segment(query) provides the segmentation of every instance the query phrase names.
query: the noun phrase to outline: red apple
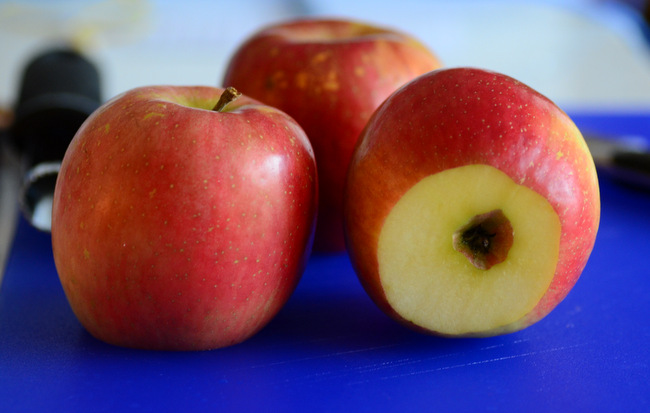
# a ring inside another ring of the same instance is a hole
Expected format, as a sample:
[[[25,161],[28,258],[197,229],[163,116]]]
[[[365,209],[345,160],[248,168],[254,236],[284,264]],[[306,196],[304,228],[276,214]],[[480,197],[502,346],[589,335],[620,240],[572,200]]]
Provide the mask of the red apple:
[[[417,76],[440,67],[440,61],[425,46],[409,35],[390,29],[350,20],[303,19],[281,23],[262,29],[240,46],[230,61],[223,82],[227,86],[234,86],[245,94],[284,111],[297,120],[306,132],[314,148],[316,155],[320,183],[319,212],[314,249],[321,252],[339,252],[345,249],[342,225],[342,204],[344,182],[348,164],[358,137],[371,115],[381,102],[400,86]]]
[[[148,349],[177,350],[203,350],[231,345],[247,339],[267,324],[289,298],[302,273],[311,248],[317,203],[317,175],[313,151],[301,127],[284,113],[233,91],[206,87],[174,87],[156,86],[133,89],[103,105],[82,125],[65,154],[56,185],[53,204],[52,239],[55,262],[66,297],[80,322],[93,336],[116,345]]]
[[[582,136],[570,118],[550,100],[520,82],[502,74],[471,68],[454,68],[435,71],[415,79],[388,98],[371,118],[355,149],[347,179],[344,220],[349,253],[357,274],[372,299],[390,316],[417,330],[448,336],[488,336],[516,331],[535,323],[550,312],[565,297],[582,273],[595,242],[600,216],[599,188],[593,160]]]

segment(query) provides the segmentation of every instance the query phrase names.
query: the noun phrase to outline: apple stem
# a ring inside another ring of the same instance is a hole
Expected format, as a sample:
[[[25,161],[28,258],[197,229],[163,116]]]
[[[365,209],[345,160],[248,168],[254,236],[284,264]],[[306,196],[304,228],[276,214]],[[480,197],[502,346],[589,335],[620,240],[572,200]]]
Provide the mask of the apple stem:
[[[242,94],[233,87],[227,87],[221,95],[218,101],[212,110],[215,111],[222,112],[228,104],[232,102],[238,98]]]

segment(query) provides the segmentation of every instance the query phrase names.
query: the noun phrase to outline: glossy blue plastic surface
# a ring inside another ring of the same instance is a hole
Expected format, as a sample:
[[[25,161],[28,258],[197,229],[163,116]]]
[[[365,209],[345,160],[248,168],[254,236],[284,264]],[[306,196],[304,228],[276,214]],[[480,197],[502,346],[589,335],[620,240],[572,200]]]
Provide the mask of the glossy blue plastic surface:
[[[650,194],[622,186],[601,178],[602,218],[596,245],[584,273],[568,297],[545,319],[522,331],[505,336],[481,339],[447,339],[419,334],[402,327],[379,311],[361,288],[346,255],[312,257],[300,285],[284,309],[262,332],[240,345],[208,352],[182,353],[152,352],[114,347],[95,340],[83,330],[68,306],[53,264],[50,237],[20,220],[0,293],[0,411],[71,412],[188,411],[512,411],[631,412],[650,411]],[[585,131],[650,135],[650,115],[573,115],[575,122]]]

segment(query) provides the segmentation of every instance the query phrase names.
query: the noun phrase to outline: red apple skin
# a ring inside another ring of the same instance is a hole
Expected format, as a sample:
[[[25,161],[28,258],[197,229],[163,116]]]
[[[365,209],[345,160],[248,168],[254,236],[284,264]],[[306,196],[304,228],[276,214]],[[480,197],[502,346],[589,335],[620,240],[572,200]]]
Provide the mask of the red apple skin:
[[[412,186],[425,177],[455,167],[474,164],[490,165],[503,171],[515,181],[532,189],[546,198],[558,214],[561,224],[560,254],[554,277],[546,293],[532,311],[516,322],[477,335],[483,336],[508,333],[522,329],[542,319],[560,303],[574,286],[586,264],[595,242],[600,216],[600,199],[598,182],[593,159],[582,136],[570,118],[550,100],[517,80],[502,74],[476,68],[461,67],[437,70],[417,78],[394,93],[375,113],[360,138],[351,163],[347,179],[344,222],[350,258],[364,288],[382,310],[397,320],[417,330],[423,330],[404,319],[391,308],[387,301],[379,279],[377,256],[378,237],[384,221],[394,205]]]
[[[342,224],[343,189],[348,164],[358,137],[374,110],[396,89],[417,76],[440,67],[441,63],[433,53],[411,36],[389,29],[349,20],[302,19],[281,23],[261,30],[241,45],[229,62],[222,85],[233,86],[245,94],[284,111],[298,121],[308,135],[316,154],[320,183],[320,202],[314,249],[318,252],[342,252],[345,248]]]
[[[153,86],[131,90],[102,106],[82,125],[65,154],[55,190],[53,208],[52,239],[55,262],[66,297],[82,325],[96,338],[119,346],[163,350],[205,350],[227,346],[244,341],[265,326],[283,306],[295,288],[306,264],[313,240],[317,203],[317,175],[313,151],[303,130],[289,116],[242,95],[220,112],[211,110],[224,90],[210,87]]]

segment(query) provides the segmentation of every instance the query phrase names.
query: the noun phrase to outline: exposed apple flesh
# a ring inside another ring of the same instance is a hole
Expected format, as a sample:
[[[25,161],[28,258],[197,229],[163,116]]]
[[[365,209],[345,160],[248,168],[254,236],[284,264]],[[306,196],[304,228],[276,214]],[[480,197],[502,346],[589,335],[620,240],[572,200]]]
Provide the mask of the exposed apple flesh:
[[[380,282],[391,307],[407,320],[427,329],[444,334],[457,335],[480,330],[490,330],[516,321],[533,309],[547,289],[554,275],[560,243],[560,222],[550,203],[540,195],[530,189],[516,183],[504,173],[489,165],[468,165],[444,171],[424,178],[402,196],[389,213],[379,236],[378,257]],[[495,249],[509,245],[506,259],[488,269],[478,267],[469,258],[454,249],[454,235],[468,224],[467,217],[480,216],[498,209],[511,225],[510,239],[493,239]]]

